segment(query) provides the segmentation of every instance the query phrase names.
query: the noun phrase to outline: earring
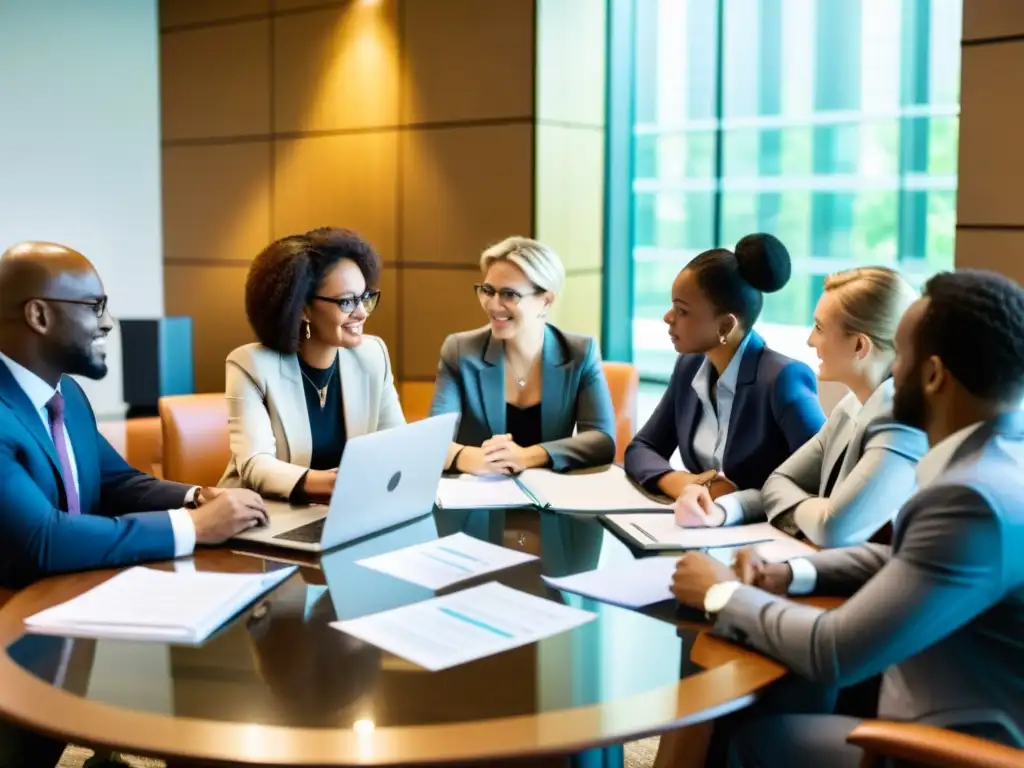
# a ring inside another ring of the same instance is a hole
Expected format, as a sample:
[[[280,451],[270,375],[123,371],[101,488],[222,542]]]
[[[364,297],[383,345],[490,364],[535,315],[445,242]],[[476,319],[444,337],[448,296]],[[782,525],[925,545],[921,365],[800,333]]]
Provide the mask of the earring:
[[[311,338],[311,328],[308,319],[305,323],[305,330],[304,335],[307,340]]]
[[[720,344],[724,346],[725,345],[726,345],[728,340],[726,335],[720,335],[719,340]]]

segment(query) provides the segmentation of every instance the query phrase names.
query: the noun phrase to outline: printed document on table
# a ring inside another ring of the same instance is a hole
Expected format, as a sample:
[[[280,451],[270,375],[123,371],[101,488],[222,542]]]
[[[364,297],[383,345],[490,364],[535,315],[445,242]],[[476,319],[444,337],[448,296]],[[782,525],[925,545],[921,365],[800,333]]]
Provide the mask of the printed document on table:
[[[379,571],[431,589],[440,589],[464,580],[537,559],[535,555],[499,546],[480,540],[461,532],[446,537],[418,544],[356,561],[359,565]]]
[[[526,507],[534,506],[534,501],[523,489],[514,478],[497,475],[481,476],[462,475],[455,477],[441,477],[438,488],[437,501],[439,507],[450,510],[459,509]]]
[[[335,628],[431,671],[441,670],[516,648],[572,629],[596,618],[596,614],[573,608],[519,591],[493,582],[462,591],[353,620],[331,623]]]
[[[782,563],[794,558],[811,556],[819,552],[816,548],[802,541],[779,532],[779,538],[769,541],[765,541],[751,545],[754,552],[765,561],[771,563]],[[743,547],[732,547],[709,550],[709,554],[730,567],[734,564],[736,553]]]
[[[601,469],[574,473],[558,473],[544,469],[529,469],[519,475],[519,482],[543,505],[555,511],[575,513],[592,513],[638,511],[652,511],[671,512],[673,505],[650,497],[632,483],[621,467],[613,465]]]
[[[282,568],[269,573],[241,574],[188,571],[164,571],[140,566],[125,570],[75,598],[26,618],[25,625],[29,632],[70,637],[97,638],[115,638],[185,643],[200,643],[226,622],[263,594],[279,585],[296,571],[295,567]]]
[[[637,547],[647,550],[678,550],[705,549],[717,547],[735,547],[754,544],[789,537],[768,523],[723,527],[701,528],[683,528],[676,525],[673,515],[652,513],[606,515],[601,519],[624,535]]]
[[[635,609],[673,599],[670,587],[678,558],[669,556],[651,556],[561,578],[543,577],[544,581],[554,588],[622,607]]]

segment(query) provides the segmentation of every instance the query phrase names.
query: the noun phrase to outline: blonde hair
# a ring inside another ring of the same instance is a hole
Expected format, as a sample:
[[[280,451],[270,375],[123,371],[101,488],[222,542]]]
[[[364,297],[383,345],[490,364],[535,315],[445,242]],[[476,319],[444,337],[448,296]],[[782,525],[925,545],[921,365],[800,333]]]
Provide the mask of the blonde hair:
[[[507,261],[517,266],[531,283],[540,290],[558,294],[562,291],[565,281],[565,268],[559,256],[549,247],[535,240],[519,236],[512,236],[486,249],[481,256],[480,265],[482,272],[486,272],[496,261]]]
[[[841,322],[848,333],[865,335],[881,350],[893,352],[896,329],[903,314],[918,297],[918,293],[908,281],[895,270],[885,267],[862,267],[839,272],[827,277],[824,286],[826,292],[834,292],[840,308]]]

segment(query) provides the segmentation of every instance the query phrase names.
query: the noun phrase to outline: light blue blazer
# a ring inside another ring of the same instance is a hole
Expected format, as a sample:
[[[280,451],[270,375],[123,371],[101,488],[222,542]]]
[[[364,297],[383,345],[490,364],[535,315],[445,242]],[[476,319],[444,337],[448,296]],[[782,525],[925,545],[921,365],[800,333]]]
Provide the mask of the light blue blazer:
[[[614,409],[596,341],[591,337],[568,333],[547,325],[542,354],[541,445],[551,457],[551,468],[560,471],[604,465],[612,462],[615,454],[615,422]],[[478,329],[449,335],[442,346],[430,415],[459,412],[461,419],[456,441],[463,445],[478,446],[491,437],[506,432],[504,349],[502,342],[493,338],[488,326]]]

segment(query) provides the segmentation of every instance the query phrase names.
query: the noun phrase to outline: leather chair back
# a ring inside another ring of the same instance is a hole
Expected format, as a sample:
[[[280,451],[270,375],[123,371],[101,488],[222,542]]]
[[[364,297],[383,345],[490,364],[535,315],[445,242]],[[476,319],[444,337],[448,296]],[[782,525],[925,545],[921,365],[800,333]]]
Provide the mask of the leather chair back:
[[[610,391],[616,418],[616,451],[615,462],[621,464],[624,460],[624,455],[626,448],[636,432],[637,411],[637,402],[639,387],[639,373],[635,366],[630,363],[607,361],[602,364],[604,372]]]
[[[230,458],[227,404],[223,393],[201,394],[160,397],[158,408],[162,424],[163,446],[163,476],[167,480],[203,486],[216,486],[225,471]]]

